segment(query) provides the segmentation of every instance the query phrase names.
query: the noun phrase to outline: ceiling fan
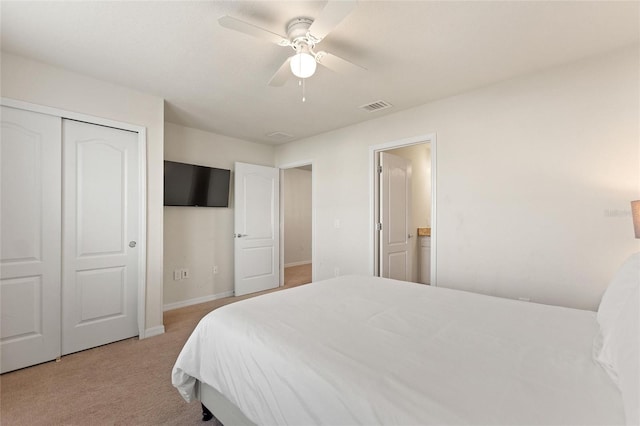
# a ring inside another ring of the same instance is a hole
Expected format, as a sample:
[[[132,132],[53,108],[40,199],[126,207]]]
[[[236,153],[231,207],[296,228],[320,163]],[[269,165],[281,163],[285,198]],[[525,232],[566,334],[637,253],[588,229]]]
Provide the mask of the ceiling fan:
[[[292,74],[302,80],[314,75],[317,63],[339,73],[350,73],[364,71],[365,69],[333,54],[322,51],[315,52],[315,48],[357,5],[357,0],[329,0],[317,19],[312,19],[304,17],[296,17],[288,23],[286,37],[230,16],[222,16],[218,21],[221,26],[272,42],[283,47],[291,47],[295,52],[292,56],[288,57],[268,83],[272,86],[282,86]]]

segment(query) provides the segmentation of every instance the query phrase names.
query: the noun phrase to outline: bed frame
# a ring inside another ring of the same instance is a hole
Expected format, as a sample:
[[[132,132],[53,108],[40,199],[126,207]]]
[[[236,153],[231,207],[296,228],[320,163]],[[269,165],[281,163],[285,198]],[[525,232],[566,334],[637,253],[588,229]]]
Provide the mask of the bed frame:
[[[215,389],[205,383],[198,381],[197,384],[198,394],[203,405],[203,411],[206,408],[213,414],[218,421],[224,425],[231,426],[256,426],[253,422],[246,417],[238,408],[223,395]],[[203,418],[204,421],[207,413],[203,412]]]

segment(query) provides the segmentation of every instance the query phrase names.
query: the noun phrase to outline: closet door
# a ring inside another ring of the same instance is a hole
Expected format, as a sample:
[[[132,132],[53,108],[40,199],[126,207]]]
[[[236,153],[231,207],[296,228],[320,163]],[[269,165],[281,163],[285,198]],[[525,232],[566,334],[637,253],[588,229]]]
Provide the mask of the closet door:
[[[67,354],[138,335],[137,316],[139,212],[139,184],[138,133],[70,120],[63,120],[64,180],[63,293],[62,353]]]
[[[0,230],[1,234],[0,269],[1,330],[0,334],[1,368],[2,373],[57,358],[60,354],[60,274],[61,212],[61,118],[2,106],[0,142],[0,177],[1,181],[0,198]]]

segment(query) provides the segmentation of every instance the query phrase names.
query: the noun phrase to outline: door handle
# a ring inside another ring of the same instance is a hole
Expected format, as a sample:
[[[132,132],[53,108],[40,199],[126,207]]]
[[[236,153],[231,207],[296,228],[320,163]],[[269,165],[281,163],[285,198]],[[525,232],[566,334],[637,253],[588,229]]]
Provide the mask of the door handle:
[[[129,247],[133,248],[136,247],[137,244],[136,241],[130,241],[129,243]]]
[[[234,237],[239,238],[240,238],[248,236],[249,235],[245,234],[237,233],[239,234],[234,234]]]

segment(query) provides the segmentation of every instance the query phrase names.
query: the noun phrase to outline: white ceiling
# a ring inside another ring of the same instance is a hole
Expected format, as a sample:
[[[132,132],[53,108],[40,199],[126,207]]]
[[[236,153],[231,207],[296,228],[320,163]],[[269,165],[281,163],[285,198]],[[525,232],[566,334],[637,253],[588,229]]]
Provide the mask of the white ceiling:
[[[283,35],[287,24],[294,16],[317,17],[327,1],[253,1],[41,2],[1,1],[1,49],[165,98],[167,121],[256,142],[276,144],[318,134],[510,78],[639,43],[639,2],[467,1],[360,1],[356,8],[318,47],[354,62],[369,70],[361,76],[349,77],[322,68],[306,82],[307,102],[301,103],[301,89],[293,78],[280,88],[267,86],[267,82],[292,51],[218,26],[217,18],[230,15]],[[394,105],[391,109],[370,113],[357,107],[382,99]],[[265,136],[275,131],[294,136],[286,140]]]

